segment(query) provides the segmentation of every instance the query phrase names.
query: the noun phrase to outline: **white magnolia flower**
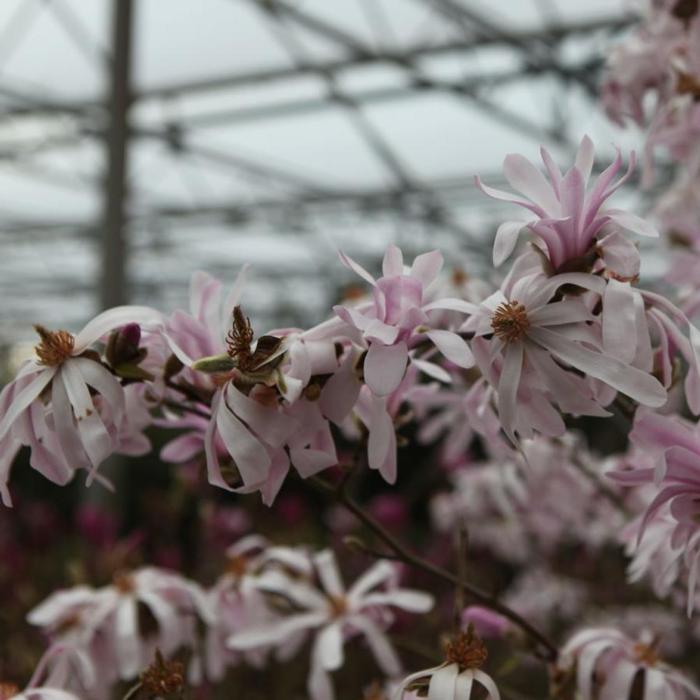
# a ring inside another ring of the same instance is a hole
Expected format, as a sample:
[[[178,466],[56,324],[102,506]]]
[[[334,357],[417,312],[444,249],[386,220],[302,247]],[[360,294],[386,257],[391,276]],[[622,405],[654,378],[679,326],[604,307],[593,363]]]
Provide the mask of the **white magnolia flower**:
[[[428,700],[470,700],[474,688],[480,686],[487,692],[484,700],[500,700],[500,694],[493,680],[479,668],[487,658],[487,650],[470,625],[466,632],[462,632],[447,644],[445,650],[446,661],[439,666],[427,669],[411,674],[403,680],[393,696],[394,700],[405,700],[411,696],[411,692],[420,690],[419,696],[423,698],[426,688]]]
[[[391,623],[390,606],[422,614],[433,606],[433,597],[423,592],[395,587],[396,567],[385,561],[376,563],[347,590],[343,585],[333,552],[325,550],[314,556],[314,563],[320,586],[316,587],[306,580],[294,580],[281,571],[270,571],[261,576],[257,584],[259,590],[288,599],[300,611],[269,624],[251,628],[233,635],[228,643],[234,648],[241,651],[259,648],[283,648],[291,644],[295,648],[306,632],[315,630],[308,683],[309,694],[315,700],[332,700],[335,696],[329,672],[340,668],[344,662],[344,643],[346,639],[360,635],[364,637],[382,670],[389,676],[397,676],[401,670],[401,664],[382,627]]]

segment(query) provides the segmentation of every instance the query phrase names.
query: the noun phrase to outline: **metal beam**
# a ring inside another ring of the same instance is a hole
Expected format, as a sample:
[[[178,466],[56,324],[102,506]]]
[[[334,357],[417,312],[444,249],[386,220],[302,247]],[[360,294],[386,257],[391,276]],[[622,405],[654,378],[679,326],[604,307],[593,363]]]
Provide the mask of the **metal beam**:
[[[111,94],[109,102],[110,121],[106,134],[107,173],[105,183],[100,279],[100,303],[103,308],[117,306],[125,303],[128,297],[127,280],[127,267],[128,245],[126,226],[126,214],[128,206],[127,172],[129,131],[130,82],[133,12],[133,0],[113,0],[113,39],[112,60],[110,65],[111,83]]]

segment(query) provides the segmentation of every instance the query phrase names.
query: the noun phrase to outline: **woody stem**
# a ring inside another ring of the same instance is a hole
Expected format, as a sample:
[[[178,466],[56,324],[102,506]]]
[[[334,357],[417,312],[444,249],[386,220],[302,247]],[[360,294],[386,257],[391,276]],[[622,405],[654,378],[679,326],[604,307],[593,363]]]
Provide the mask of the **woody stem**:
[[[340,488],[335,488],[318,477],[312,477],[312,483],[329,495],[335,496],[339,503],[372,532],[404,563],[460,588],[475,601],[499,613],[511,621],[541,648],[543,657],[551,663],[558,658],[558,650],[554,643],[519,614],[489,594],[449,571],[432,563],[416,554],[391,534],[357,503],[347,492],[346,484],[342,484]]]

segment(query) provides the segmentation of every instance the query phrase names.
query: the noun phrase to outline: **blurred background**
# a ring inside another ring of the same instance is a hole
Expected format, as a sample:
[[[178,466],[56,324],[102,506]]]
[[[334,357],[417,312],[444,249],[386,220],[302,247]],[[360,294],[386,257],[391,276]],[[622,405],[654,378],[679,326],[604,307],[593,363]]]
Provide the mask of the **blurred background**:
[[[0,10],[0,347],[24,355],[34,337],[31,323],[75,330],[100,308],[126,302],[146,302],[168,311],[185,304],[190,273],[199,268],[230,281],[246,260],[255,265],[244,303],[257,327],[314,323],[326,315],[346,277],[334,254],[339,247],[374,268],[388,240],[396,241],[410,253],[440,246],[451,267],[487,275],[494,226],[502,211],[473,187],[474,173],[498,186],[503,155],[516,150],[534,159],[542,143],[565,165],[586,131],[597,141],[601,166],[613,151],[612,144],[639,145],[635,133],[616,133],[597,105],[597,85],[607,49],[632,20],[624,0],[514,0],[496,4],[487,0],[42,0],[2,0]]]

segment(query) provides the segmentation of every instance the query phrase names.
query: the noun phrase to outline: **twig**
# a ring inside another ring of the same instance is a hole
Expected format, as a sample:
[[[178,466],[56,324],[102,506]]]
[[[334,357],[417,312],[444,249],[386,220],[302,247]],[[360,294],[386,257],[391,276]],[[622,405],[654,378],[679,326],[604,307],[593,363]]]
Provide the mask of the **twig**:
[[[461,588],[477,602],[498,612],[519,627],[535,642],[543,649],[542,657],[549,661],[555,661],[558,656],[558,649],[547,637],[516,612],[495,598],[451,572],[428,561],[415,554],[386,530],[351,497],[345,488],[337,489],[316,476],[307,480],[329,495],[332,496],[389,547],[402,561],[435,577]]]

